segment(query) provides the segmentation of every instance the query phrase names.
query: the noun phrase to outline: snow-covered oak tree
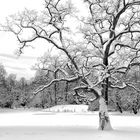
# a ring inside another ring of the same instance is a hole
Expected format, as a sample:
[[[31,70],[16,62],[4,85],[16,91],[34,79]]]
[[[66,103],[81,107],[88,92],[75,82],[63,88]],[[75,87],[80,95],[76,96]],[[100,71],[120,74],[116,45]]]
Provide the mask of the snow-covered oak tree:
[[[39,13],[35,11],[31,10],[26,10],[22,13],[12,16],[7,19],[7,23],[3,26],[3,30],[13,32],[16,36],[21,45],[19,49],[20,54],[24,48],[31,45],[31,43],[38,39],[44,40],[51,44],[50,46],[54,46],[62,52],[69,60],[67,64],[70,71],[74,74],[70,75],[64,68],[63,71],[63,77],[58,79],[54,79],[48,84],[44,86],[38,88],[34,94],[35,95],[46,88],[57,82],[62,81],[73,82],[78,81],[82,82],[73,90],[80,96],[78,91],[82,89],[85,93],[92,92],[95,96],[94,100],[99,99],[99,129],[103,130],[107,129],[111,129],[110,118],[109,120],[107,105],[108,107],[108,88],[114,88],[123,89],[129,86],[139,92],[138,87],[135,87],[135,84],[128,81],[125,78],[130,70],[135,67],[139,65],[139,53],[140,49],[139,45],[140,41],[140,1],[136,0],[84,0],[85,5],[89,11],[89,16],[90,17],[78,20],[81,24],[80,32],[84,35],[84,38],[80,39],[80,43],[75,40],[76,34],[72,34],[68,23],[72,17],[72,14],[76,14],[72,5],[72,4],[63,0],[45,0],[45,8],[43,12]],[[93,77],[93,72],[95,76],[96,71],[96,78]],[[45,46],[48,47],[48,44]]]
[[[103,71],[104,78],[102,78],[102,85],[102,96],[105,98],[100,98],[100,110],[101,118],[103,113],[107,114],[105,105],[108,105],[108,88],[116,88],[123,89],[129,86],[129,87],[133,88],[139,92],[139,89],[135,85],[135,84],[130,82],[126,80],[127,75],[132,68],[135,68],[140,65],[139,60],[140,55],[139,54],[140,49],[139,45],[140,39],[140,27],[139,18],[140,10],[139,12],[140,5],[140,1],[136,0],[106,0],[108,1],[102,0],[84,0],[88,5],[90,16],[89,18],[83,21],[85,28],[81,29],[88,44],[93,46],[98,53],[100,57],[97,65],[99,65]],[[101,105],[105,102],[104,106]],[[106,121],[105,125],[107,123],[107,119]],[[100,126],[102,127],[102,123]]]

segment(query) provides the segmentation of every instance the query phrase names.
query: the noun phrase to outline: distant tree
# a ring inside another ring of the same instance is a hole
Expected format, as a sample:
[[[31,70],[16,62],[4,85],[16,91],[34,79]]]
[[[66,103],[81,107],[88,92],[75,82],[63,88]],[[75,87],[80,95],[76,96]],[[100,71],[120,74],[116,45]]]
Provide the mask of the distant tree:
[[[0,66],[0,84],[1,86],[5,86],[5,79],[7,74],[5,69],[3,65],[1,63]]]
[[[45,53],[45,55],[39,59],[37,65],[36,63],[35,67],[37,70],[39,80],[38,78],[37,80],[37,74],[35,80],[38,81],[40,81],[42,78],[42,84],[45,83],[45,84],[49,82],[54,79],[56,79],[62,77],[63,77],[64,73],[64,71],[63,70],[66,63],[65,61],[66,61],[65,59],[60,57],[61,56],[54,55],[56,56],[50,56],[52,55],[48,52],[49,53]],[[60,88],[61,89],[63,89],[63,85],[66,83],[63,83],[63,84],[59,82],[60,83],[54,83],[53,87],[52,85],[51,87],[52,91],[51,89],[52,94],[54,97],[54,104],[57,105],[58,96]],[[68,90],[66,88],[68,88],[67,86],[65,87],[66,92],[68,92]],[[65,91],[61,90],[60,92],[62,92],[61,94]],[[66,95],[67,93],[65,93],[65,97]],[[39,73],[40,71],[40,75]]]
[[[16,85],[16,75],[14,74],[9,74],[7,78],[6,79],[7,87],[9,91],[11,91],[13,87],[14,89]]]
[[[21,77],[19,81],[19,85],[22,90],[27,86],[27,80],[23,77]]]
[[[13,74],[11,74],[7,76],[6,70],[5,69],[3,65],[1,63],[0,68],[0,99],[1,99],[0,101],[1,107],[12,108],[12,107],[14,100],[15,95],[13,93],[13,88],[15,88],[15,80],[16,76]]]

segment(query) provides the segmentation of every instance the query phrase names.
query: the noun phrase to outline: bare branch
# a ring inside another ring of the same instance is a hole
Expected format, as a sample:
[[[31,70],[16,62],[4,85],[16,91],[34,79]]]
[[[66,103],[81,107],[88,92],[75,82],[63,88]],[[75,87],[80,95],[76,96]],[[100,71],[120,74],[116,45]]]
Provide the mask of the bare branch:
[[[34,96],[45,89],[49,87],[53,84],[57,82],[67,81],[68,82],[73,82],[78,80],[82,78],[81,76],[77,76],[77,77],[70,78],[68,79],[64,78],[60,79],[55,79],[53,80],[48,84],[44,86],[39,88],[35,93],[34,91]]]
[[[122,86],[116,86],[118,85],[113,86],[115,85],[110,85],[111,88],[114,88],[121,89],[121,90],[126,88],[129,87],[133,89],[138,92],[140,92],[140,89],[136,88],[133,84],[129,83],[126,83],[124,81]]]
[[[92,88],[85,86],[81,86],[74,88],[75,94],[75,95],[79,95],[80,96],[78,93],[79,90],[82,90],[86,93],[86,92],[90,92],[94,94],[96,98],[95,99],[95,100],[99,99],[100,96],[98,92],[93,88]],[[86,94],[84,95],[86,98]]]

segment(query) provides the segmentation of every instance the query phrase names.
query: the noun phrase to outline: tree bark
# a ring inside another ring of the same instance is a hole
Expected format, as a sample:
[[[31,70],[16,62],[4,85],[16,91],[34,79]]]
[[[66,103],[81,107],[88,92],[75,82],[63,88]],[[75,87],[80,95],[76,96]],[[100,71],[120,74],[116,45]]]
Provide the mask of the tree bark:
[[[55,105],[57,105],[57,85],[58,87],[57,83],[54,83],[54,98],[55,102],[54,100]],[[57,79],[57,72],[54,72],[54,79]]]
[[[107,109],[108,103],[108,94],[109,82],[109,78],[105,78],[103,81],[101,95],[100,94],[99,105],[99,130],[112,130],[112,129],[108,113],[108,107]],[[108,45],[107,44],[104,54],[103,63],[107,68],[108,64],[108,60],[110,47],[112,41],[110,41]],[[110,33],[110,39],[113,35],[113,32]]]
[[[99,130],[112,130],[112,125],[111,127],[110,119],[108,113],[107,105],[105,100],[103,96],[101,94],[99,101]]]
[[[103,95],[105,99],[107,106],[108,104],[108,90],[109,78],[106,78],[103,82]],[[108,45],[105,51],[104,57],[103,59],[103,63],[107,68],[108,64],[108,57],[110,45]]]
[[[109,79],[107,77],[103,82],[103,93],[102,93],[106,103],[108,106],[108,89]]]
[[[68,82],[66,80],[65,92],[65,102],[67,102],[67,98],[68,90]]]

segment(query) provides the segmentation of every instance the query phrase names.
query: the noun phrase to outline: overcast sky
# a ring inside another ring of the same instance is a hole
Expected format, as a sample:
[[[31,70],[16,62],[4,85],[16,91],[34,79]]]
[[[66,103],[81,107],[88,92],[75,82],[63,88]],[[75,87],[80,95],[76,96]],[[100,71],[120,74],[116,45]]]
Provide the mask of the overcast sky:
[[[26,77],[28,79],[34,76],[35,71],[31,70],[32,66],[37,62],[37,58],[43,56],[43,55],[47,50],[48,48],[45,46],[49,45],[45,42],[39,41],[37,41],[33,44],[34,48],[27,48],[24,50],[24,54],[20,55],[22,56],[18,58],[17,57],[15,54],[16,49],[19,47],[19,43],[17,42],[16,37],[12,34],[8,33],[0,32],[0,63],[2,63],[5,67],[6,71],[9,73],[16,73],[18,78],[22,77]],[[25,8],[29,9],[33,9],[42,10],[44,7],[43,2],[44,4],[44,0],[6,0],[2,1],[2,0],[0,2],[0,22],[3,22],[7,16],[24,10]],[[82,0],[73,0],[74,2],[79,8],[82,14],[85,14],[84,8],[80,5],[80,1]]]

